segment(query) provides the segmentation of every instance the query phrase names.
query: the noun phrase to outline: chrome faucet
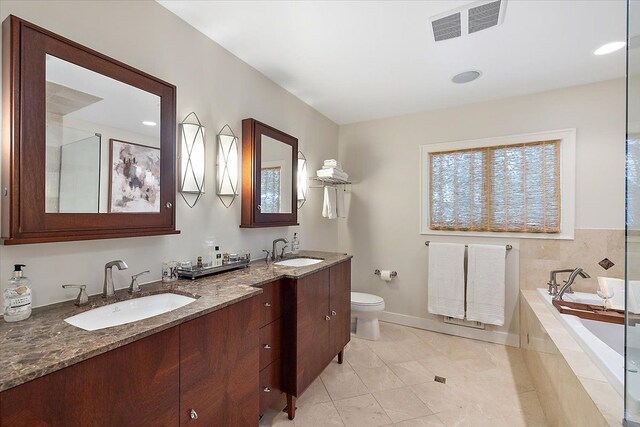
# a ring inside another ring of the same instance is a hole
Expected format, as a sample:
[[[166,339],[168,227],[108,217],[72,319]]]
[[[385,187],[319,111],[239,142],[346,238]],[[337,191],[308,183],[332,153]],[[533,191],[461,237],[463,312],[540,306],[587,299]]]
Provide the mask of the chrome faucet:
[[[574,271],[574,269],[561,269],[559,270],[552,270],[550,273],[550,279],[548,283],[547,282],[548,288],[548,294],[555,297],[558,293],[557,274],[562,273],[570,273]],[[570,287],[565,293],[573,293]]]
[[[115,290],[112,275],[112,268],[116,267],[120,270],[124,270],[128,268],[127,264],[121,260],[115,260],[109,262],[105,264],[105,273],[103,290],[102,297],[104,298],[115,295]]]
[[[273,239],[271,257],[272,261],[276,261],[277,257],[276,253],[277,249],[277,243],[280,242],[287,244],[289,242],[284,238],[279,238],[274,240]],[[284,247],[281,255],[280,257],[281,259],[284,255]]]
[[[567,280],[554,297],[553,300],[562,300],[562,297],[564,294],[571,286],[579,274],[583,278],[591,278],[583,269],[578,267],[573,270],[572,271]]]

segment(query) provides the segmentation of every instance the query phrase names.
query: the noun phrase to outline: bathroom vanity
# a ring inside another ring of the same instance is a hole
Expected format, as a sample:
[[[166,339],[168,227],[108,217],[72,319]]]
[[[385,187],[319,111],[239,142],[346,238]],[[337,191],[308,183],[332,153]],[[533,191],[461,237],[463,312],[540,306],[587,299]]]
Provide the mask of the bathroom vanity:
[[[177,291],[198,296],[196,301],[173,311],[137,322],[90,332],[66,324],[62,319],[87,309],[74,307],[70,302],[35,310],[32,318],[20,323],[0,325],[0,359],[4,361],[0,369],[0,426],[62,425],[66,426],[147,425],[178,426],[257,426],[260,414],[283,392],[287,393],[289,418],[295,417],[295,401],[337,354],[341,362],[344,347],[349,340],[350,304],[350,255],[305,252],[300,255],[323,258],[322,262],[311,266],[296,268],[267,265],[262,260],[253,262],[248,268],[194,281],[182,280],[169,285],[160,283],[143,286],[143,293]]]

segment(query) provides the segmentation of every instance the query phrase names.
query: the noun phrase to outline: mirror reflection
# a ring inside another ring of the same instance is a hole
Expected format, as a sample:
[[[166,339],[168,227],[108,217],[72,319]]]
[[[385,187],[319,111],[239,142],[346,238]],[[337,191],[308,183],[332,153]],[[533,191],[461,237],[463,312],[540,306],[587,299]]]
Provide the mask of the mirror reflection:
[[[51,213],[156,212],[160,212],[160,97],[150,93],[50,55],[46,55],[46,157],[45,212]]]
[[[279,141],[263,134],[261,137],[261,205],[261,213],[292,213],[292,158],[293,154],[291,145]]]

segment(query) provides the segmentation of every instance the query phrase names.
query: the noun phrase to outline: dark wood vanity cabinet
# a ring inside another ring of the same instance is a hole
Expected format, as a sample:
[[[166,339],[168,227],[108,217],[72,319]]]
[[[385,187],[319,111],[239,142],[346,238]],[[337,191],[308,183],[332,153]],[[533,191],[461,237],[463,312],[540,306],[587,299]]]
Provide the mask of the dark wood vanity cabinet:
[[[0,427],[29,427],[38,426],[65,427],[150,426],[167,427],[190,426],[258,426],[259,395],[256,391],[259,383],[259,330],[261,322],[260,297],[256,296],[81,362],[0,393]]]
[[[89,359],[16,387],[3,391],[0,395],[0,427],[22,427],[45,426],[57,427],[92,426],[178,426],[179,382],[179,327],[174,327]]]
[[[351,266],[349,260],[300,279],[284,281],[283,299],[285,303],[283,349],[283,390],[287,395],[289,419],[293,419],[295,415],[295,401],[338,354],[339,363],[342,363],[343,349],[350,339],[350,318]]]
[[[261,322],[260,297],[254,297],[190,321],[180,325],[180,426],[256,426],[258,422],[259,404],[259,396],[256,392],[259,382],[259,329]]]
[[[262,321],[260,331],[259,349],[260,353],[260,381],[259,385],[260,405],[260,413],[264,413],[267,409],[282,393],[282,350],[283,346],[282,337],[283,330],[282,313],[282,297],[281,288],[282,284],[280,280],[262,285],[263,292],[261,301]]]

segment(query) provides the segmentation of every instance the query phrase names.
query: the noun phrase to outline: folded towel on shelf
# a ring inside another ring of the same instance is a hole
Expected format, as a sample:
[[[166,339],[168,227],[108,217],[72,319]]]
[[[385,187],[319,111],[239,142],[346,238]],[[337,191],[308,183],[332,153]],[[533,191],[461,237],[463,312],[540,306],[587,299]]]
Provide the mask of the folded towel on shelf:
[[[428,309],[429,313],[453,317],[460,319],[464,319],[464,266],[465,244],[453,244],[432,242],[429,247],[428,276]]]
[[[334,159],[326,159],[328,160],[324,160],[323,167],[325,167],[341,169],[341,163],[338,161]]]
[[[337,195],[335,187],[325,186],[324,189],[324,199],[323,203],[322,216],[329,219],[333,219],[337,218],[336,205],[336,199]]]
[[[504,325],[505,309],[505,298],[506,288],[505,283],[506,249],[505,245],[479,245],[469,244],[468,249],[468,269],[466,299],[467,303],[467,309],[466,314],[467,320],[477,321],[494,325]]]
[[[330,178],[339,180],[344,181],[348,180],[349,176],[346,172],[338,170],[334,168],[328,169],[321,169],[316,172],[317,177],[324,178]]]

